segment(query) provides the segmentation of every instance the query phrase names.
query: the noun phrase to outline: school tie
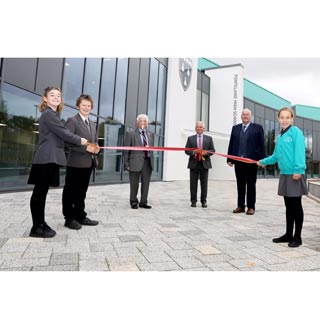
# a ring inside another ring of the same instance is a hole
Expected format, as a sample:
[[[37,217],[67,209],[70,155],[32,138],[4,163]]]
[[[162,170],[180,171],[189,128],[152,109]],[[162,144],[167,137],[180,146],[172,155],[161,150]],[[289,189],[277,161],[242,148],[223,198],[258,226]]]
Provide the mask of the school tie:
[[[90,126],[88,120],[89,119],[85,119],[85,123],[88,130],[91,135],[91,133]]]
[[[148,146],[147,145],[147,142],[144,130],[141,131],[142,134],[144,147]],[[145,159],[148,158],[148,151],[144,151],[144,155]]]
[[[198,149],[202,149],[202,144],[201,135],[199,135],[198,138]],[[198,161],[202,161],[202,154],[200,153],[198,153]]]

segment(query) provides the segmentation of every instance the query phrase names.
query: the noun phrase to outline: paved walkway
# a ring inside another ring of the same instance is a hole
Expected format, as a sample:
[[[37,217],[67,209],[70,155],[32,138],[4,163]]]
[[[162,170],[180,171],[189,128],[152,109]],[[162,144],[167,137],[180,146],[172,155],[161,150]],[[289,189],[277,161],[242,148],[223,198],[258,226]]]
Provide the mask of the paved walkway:
[[[64,221],[61,212],[61,197],[62,189],[51,189],[48,195],[46,220],[57,232],[56,237],[49,239],[30,238],[31,217],[29,207],[30,192],[0,194],[1,211],[0,228],[0,270],[33,271],[49,271],[53,270],[66,271],[159,271],[183,270],[232,271],[287,271],[320,270],[320,204],[307,197],[302,198],[305,216],[302,238],[303,246],[293,249],[284,244],[274,244],[270,239],[283,234],[285,227],[285,217],[283,199],[276,195],[278,179],[258,180],[256,214],[250,217],[245,214],[233,214],[232,210],[236,205],[236,181],[209,181],[208,208],[191,208],[189,201],[189,181],[151,183],[149,201],[153,208],[149,210],[145,209],[132,210],[129,205],[129,184],[116,185],[94,186],[89,188],[86,201],[88,216],[100,221],[100,225],[92,227],[84,226],[78,231],[68,229],[63,226]]]

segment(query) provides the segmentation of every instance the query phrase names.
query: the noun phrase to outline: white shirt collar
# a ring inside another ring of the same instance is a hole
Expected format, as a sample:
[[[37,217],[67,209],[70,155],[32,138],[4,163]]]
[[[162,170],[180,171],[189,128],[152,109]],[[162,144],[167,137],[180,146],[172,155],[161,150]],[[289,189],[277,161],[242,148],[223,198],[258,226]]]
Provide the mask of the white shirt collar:
[[[82,119],[84,123],[86,119],[87,120],[89,121],[88,118],[90,117],[84,117],[80,112],[79,114]]]

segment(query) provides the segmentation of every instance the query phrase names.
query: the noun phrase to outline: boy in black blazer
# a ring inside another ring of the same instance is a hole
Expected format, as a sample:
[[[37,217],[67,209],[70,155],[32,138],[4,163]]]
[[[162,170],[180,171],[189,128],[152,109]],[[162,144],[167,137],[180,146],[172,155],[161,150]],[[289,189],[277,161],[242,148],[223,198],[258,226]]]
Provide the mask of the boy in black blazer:
[[[92,169],[97,166],[97,158],[96,154],[100,151],[99,147],[94,144],[86,146],[74,146],[66,145],[68,149],[67,164],[65,181],[65,185],[63,190],[62,201],[63,214],[65,219],[65,227],[76,230],[80,229],[84,225],[94,226],[98,224],[98,221],[89,219],[85,210],[85,202],[86,194],[89,184]],[[79,113],[73,117],[69,118],[66,123],[66,127],[73,133],[84,136],[88,141],[92,143],[96,141],[96,130],[95,123],[88,117],[93,107],[93,101],[90,95],[82,95],[77,98],[76,105],[79,110]]]

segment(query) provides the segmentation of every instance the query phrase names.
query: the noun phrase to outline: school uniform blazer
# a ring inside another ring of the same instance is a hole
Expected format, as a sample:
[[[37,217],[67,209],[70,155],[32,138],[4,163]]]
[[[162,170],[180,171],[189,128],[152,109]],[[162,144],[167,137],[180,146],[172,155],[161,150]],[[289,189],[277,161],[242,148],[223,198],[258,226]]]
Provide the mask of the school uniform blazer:
[[[250,124],[246,131],[247,139],[247,158],[255,160],[259,160],[265,157],[265,153],[264,132],[262,127],[260,124],[250,123]],[[239,147],[240,143],[240,135],[242,128],[242,123],[233,126],[229,143],[228,151],[228,155],[238,156]],[[234,163],[234,160],[228,158],[227,161],[228,162]]]
[[[215,152],[215,150],[212,137],[207,135],[203,134],[202,145],[202,149],[208,151]],[[193,169],[197,167],[198,160],[194,155],[193,151],[185,151],[186,154],[189,155],[188,167],[189,169]],[[188,148],[197,148],[197,138],[198,134],[188,137],[188,139],[185,147]],[[204,160],[202,160],[203,168],[208,169],[212,168],[211,160],[210,158],[212,154],[208,154],[203,156]]]
[[[144,151],[124,150],[124,169],[130,168],[130,171],[138,172],[142,170],[144,163]],[[125,139],[125,146],[143,146],[141,135],[138,128],[134,129],[136,130],[127,133]],[[154,135],[146,130],[148,141],[148,146],[154,146]],[[149,152],[151,168],[153,171],[153,166],[154,158],[152,150],[147,152]]]
[[[67,159],[67,166],[79,168],[90,168],[92,165],[92,160],[96,167],[98,163],[96,155],[86,151],[86,146],[71,146],[68,144],[66,144],[67,152],[68,152]],[[96,126],[94,122],[88,118],[89,122],[90,129],[90,133],[87,126],[82,119],[79,113],[72,117],[67,119],[65,126],[73,133],[78,135],[88,140],[88,142],[96,143]]]
[[[64,147],[64,141],[65,141],[71,144],[81,146],[81,137],[74,134],[69,131],[63,124],[60,119],[59,114],[49,107],[46,107],[42,113],[39,120],[39,144],[33,159],[33,164],[43,164],[54,163],[61,166],[66,166],[66,159]]]

